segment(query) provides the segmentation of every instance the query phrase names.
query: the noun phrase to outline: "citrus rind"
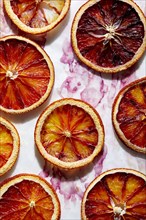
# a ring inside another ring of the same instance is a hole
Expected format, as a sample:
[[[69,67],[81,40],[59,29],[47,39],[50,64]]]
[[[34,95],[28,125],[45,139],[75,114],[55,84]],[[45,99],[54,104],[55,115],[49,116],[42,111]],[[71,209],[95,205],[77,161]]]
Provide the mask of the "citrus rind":
[[[134,1],[130,0],[120,0],[120,1],[128,3],[133,7],[138,14],[141,21],[142,21],[144,28],[144,37],[141,45],[137,51],[136,52],[132,59],[125,63],[114,67],[106,67],[94,64],[94,63],[84,57],[81,53],[78,47],[78,44],[76,35],[78,27],[78,24],[82,15],[83,15],[88,8],[92,6],[98,2],[100,2],[100,0],[90,0],[83,4],[77,12],[75,16],[72,24],[71,33],[71,40],[73,49],[77,57],[85,64],[89,67],[96,71],[106,73],[116,73],[125,70],[130,67],[138,61],[144,53],[145,52],[146,44],[146,19],[141,9],[140,8]]]
[[[21,42],[26,42],[34,47],[43,57],[43,58],[47,64],[49,72],[49,80],[46,91],[45,92],[40,99],[29,106],[27,106],[21,109],[15,109],[7,108],[1,105],[0,106],[0,110],[6,112],[6,113],[19,114],[27,112],[32,110],[36,108],[45,102],[46,100],[49,96],[52,90],[54,83],[55,74],[54,73],[54,67],[52,62],[49,56],[48,55],[38,44],[27,38],[20,36],[10,35],[12,36],[7,36],[0,39],[0,42],[6,42],[8,40],[15,40],[15,39]],[[19,78],[19,74],[18,72],[18,76]],[[7,69],[6,70],[7,72]]]
[[[86,217],[85,208],[85,204],[87,200],[87,197],[89,193],[94,187],[98,182],[99,182],[105,177],[112,174],[121,173],[128,174],[132,174],[138,177],[139,177],[145,181],[146,181],[146,176],[142,173],[136,170],[131,169],[127,168],[116,168],[109,170],[102,173],[93,180],[87,187],[84,193],[81,204],[81,219],[83,220],[87,220],[88,218]],[[104,195],[103,196],[104,198]]]
[[[20,138],[18,133],[16,129],[13,124],[4,118],[2,117],[0,117],[0,124],[1,124],[7,128],[9,130],[10,130],[13,140],[13,149],[11,154],[9,158],[5,164],[0,168],[0,176],[4,175],[7,172],[12,168],[16,161],[19,153],[20,145]]]
[[[93,109],[93,107],[86,103],[80,100],[76,99],[68,98],[64,98],[66,99],[59,100],[49,105],[40,116],[37,121],[34,134],[35,142],[38,149],[41,155],[48,161],[54,165],[60,168],[67,169],[67,170],[77,168],[82,167],[88,164],[93,161],[94,158],[99,154],[103,147],[104,141],[104,129],[103,124],[98,113]],[[41,142],[41,136],[40,136],[43,125],[47,117],[52,111],[58,107],[65,105],[67,105],[67,104],[71,105],[76,106],[82,109],[90,115],[94,122],[98,133],[98,141],[92,154],[87,157],[77,161],[69,162],[63,161],[47,153]]]
[[[117,116],[119,105],[123,96],[126,92],[127,91],[134,86],[142,83],[146,82],[146,77],[142,77],[144,78],[139,79],[135,81],[134,81],[126,86],[122,89],[120,91],[117,95],[114,101],[112,109],[112,122],[115,130],[118,136],[126,145],[127,146],[135,151],[146,154],[146,147],[144,148],[142,148],[133,143],[129,142],[131,141],[127,139],[124,134],[120,128],[119,123],[116,118]],[[146,111],[146,109],[143,109],[143,112]],[[146,116],[143,117],[145,118]],[[146,119],[142,119],[144,120]]]
[[[51,220],[55,220],[53,219],[59,220],[60,218],[61,213],[60,202],[56,193],[54,189],[46,180],[39,176],[34,174],[30,174],[22,173],[23,174],[19,174],[7,179],[8,180],[3,181],[0,186],[1,186],[1,198],[2,200],[3,196],[8,189],[12,186],[25,180],[32,181],[38,184],[51,196],[55,211],[54,212],[52,216]]]
[[[7,13],[9,17],[18,28],[24,32],[35,35],[37,35],[45,33],[51,30],[57,26],[64,18],[69,10],[70,6],[71,0],[65,0],[64,6],[60,14],[57,19],[48,25],[43,27],[36,28],[32,28],[23,23],[14,12],[12,9],[11,5],[11,1],[9,0],[4,0],[4,6]],[[36,0],[36,2],[38,5],[39,3],[38,1],[38,4]]]

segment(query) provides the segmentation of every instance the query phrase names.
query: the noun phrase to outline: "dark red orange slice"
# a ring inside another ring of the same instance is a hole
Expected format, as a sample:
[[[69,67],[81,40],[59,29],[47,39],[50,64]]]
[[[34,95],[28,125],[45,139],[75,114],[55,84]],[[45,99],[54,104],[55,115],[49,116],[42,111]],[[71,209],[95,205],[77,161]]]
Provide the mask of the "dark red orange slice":
[[[146,176],[143,174],[137,171],[129,169],[114,169],[101,174],[101,175],[94,179],[87,188],[85,192],[82,200],[81,211],[82,220],[96,220],[94,219],[103,220],[145,220],[146,218]]]
[[[0,118],[0,176],[4,174],[13,167],[13,166],[17,159],[19,151],[20,145],[20,140],[19,135],[16,129],[12,123],[11,123],[7,120],[1,117]]]
[[[0,110],[10,113],[21,113],[29,111],[37,107],[43,103],[47,99],[51,92],[54,82],[54,70],[53,65],[49,57],[45,52],[39,45],[28,39],[23,37],[17,36],[8,36],[0,39],[0,95],[1,93],[0,100]]]
[[[97,71],[109,73],[113,73],[121,71],[126,69],[131,66],[140,59],[145,50],[146,44],[146,20],[144,15],[141,9],[137,6],[135,2],[131,0],[89,0],[78,10],[73,21],[72,30],[72,45],[75,53],[80,60],[88,66]]]
[[[13,177],[7,180],[1,184],[0,210],[1,216],[1,220],[21,220],[55,220],[53,219],[58,220],[60,219],[61,210],[60,212],[60,203],[57,195],[55,191],[49,183],[43,179],[38,176],[30,174],[20,174],[18,175]]]
[[[112,115],[112,119],[115,130],[117,133],[119,137],[126,145],[134,150],[142,153],[146,153],[146,77],[135,81],[129,84],[122,89],[117,95],[113,104]]]

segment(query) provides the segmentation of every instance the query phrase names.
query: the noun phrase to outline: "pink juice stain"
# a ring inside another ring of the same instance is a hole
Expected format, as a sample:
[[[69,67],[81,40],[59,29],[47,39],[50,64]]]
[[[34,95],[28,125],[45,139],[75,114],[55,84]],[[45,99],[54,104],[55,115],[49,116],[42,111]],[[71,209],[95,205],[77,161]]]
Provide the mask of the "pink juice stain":
[[[103,168],[103,164],[107,154],[107,148],[105,145],[103,150],[91,164],[90,163],[89,167],[86,167],[81,168],[79,172],[75,175],[70,176],[67,175],[67,171],[65,171],[65,173],[58,169],[58,168],[50,166],[46,161],[43,168],[43,170],[39,173],[39,177],[40,176],[49,180],[49,181],[55,190],[59,192],[64,198],[64,202],[65,201],[71,200],[70,201],[75,203],[77,199],[80,200],[82,199],[84,192],[86,188],[93,179],[101,173]],[[91,180],[90,174],[91,173],[87,171],[89,170],[87,169],[92,167],[93,173],[92,178]],[[85,172],[85,177],[84,175]]]
[[[68,72],[67,70],[68,75],[66,79],[62,84],[59,90],[59,93],[62,98],[67,97],[72,97],[74,98],[79,97],[84,101],[88,102],[90,104],[94,107],[95,107],[101,102],[104,97],[104,96],[107,91],[107,87],[104,83],[104,81],[101,76],[100,74],[93,74],[93,71],[87,68],[78,61],[76,60],[70,43],[66,39],[65,42],[63,46],[63,54],[60,60],[62,63],[68,66]]]
[[[43,178],[47,178],[48,177],[50,172],[47,166],[47,162],[46,160],[43,168],[43,170],[39,173],[39,177],[40,176]]]
[[[3,2],[4,1],[0,0],[0,37],[3,37],[9,35],[16,34],[18,33],[16,29],[9,18],[4,10],[4,7]]]
[[[65,178],[64,181],[61,182],[59,190],[59,193],[64,196],[64,199],[65,201],[70,200],[73,202],[76,202],[77,199],[81,199],[83,195],[84,191],[83,193],[83,188],[78,185],[75,181],[67,181]]]
[[[73,51],[71,45],[68,41],[65,41],[63,48],[63,54],[60,60],[62,63],[71,65],[72,64],[74,60],[74,56]]]
[[[93,106],[94,108],[98,107],[96,106],[101,103],[107,91],[107,87],[104,82],[104,80],[100,77],[102,76],[95,75],[94,76],[90,81],[89,83],[80,94],[82,100],[87,102]]]
[[[75,202],[77,198],[79,198],[81,199],[83,195],[83,191],[81,187],[79,187],[80,184],[76,182],[76,177],[72,178],[69,178],[62,172],[57,168],[52,167],[48,166],[47,162],[45,162],[43,169],[39,174],[42,178],[48,178],[51,184],[55,190],[55,191],[59,191],[60,194],[63,195],[65,201],[68,200],[72,200],[70,201]]]
[[[102,103],[104,108],[105,106],[105,102],[107,106],[111,108],[115,97],[119,90],[132,81],[136,80],[136,68],[137,70],[139,64],[138,63],[121,73],[117,74],[112,74],[109,77],[108,84],[107,85],[106,80],[103,79],[103,75],[99,74],[101,73],[95,74],[96,73],[79,62],[81,61],[77,61],[74,55],[71,45],[71,43],[66,39],[64,43],[62,48],[63,54],[60,60],[64,65],[68,67],[67,72],[68,76],[62,84],[59,90],[59,93],[62,98],[69,97],[75,98],[79,98],[84,101],[88,102],[90,104],[95,108],[100,104]],[[102,102],[104,99],[104,105]]]
[[[94,162],[94,167],[95,177],[99,175],[99,173],[100,175],[103,169],[103,164],[105,159],[108,152],[106,144],[105,143],[103,150],[102,151],[97,157]]]
[[[126,70],[125,71],[125,72],[117,74],[113,74],[111,79],[111,83],[108,84],[108,88],[107,101],[109,107],[112,107],[112,105],[116,96],[121,89],[133,81],[136,80],[137,76],[136,78],[136,70],[139,64],[138,63],[134,65],[133,66]]]
[[[68,75],[64,82],[62,84],[59,90],[59,93],[61,97],[72,97],[76,98],[81,96],[80,95],[81,93],[88,84],[90,80],[90,76],[87,71],[87,70],[81,67],[78,62],[74,61],[69,67],[68,71]]]
[[[138,63],[134,65],[127,70],[126,71],[126,75],[124,78],[122,74],[121,78],[120,83],[121,81],[120,89],[121,89],[133,81],[136,80],[137,76],[136,78],[136,70],[139,64],[140,63]]]

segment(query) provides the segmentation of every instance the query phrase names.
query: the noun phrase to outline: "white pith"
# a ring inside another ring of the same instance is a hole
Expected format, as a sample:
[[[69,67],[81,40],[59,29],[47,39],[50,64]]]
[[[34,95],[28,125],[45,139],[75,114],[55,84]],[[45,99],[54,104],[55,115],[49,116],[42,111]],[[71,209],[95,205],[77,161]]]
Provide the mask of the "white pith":
[[[31,201],[29,205],[31,209],[32,208],[35,206],[35,201]]]
[[[7,70],[6,75],[6,77],[8,77],[12,80],[16,79],[18,76],[18,72],[17,71],[13,71]]]
[[[65,130],[67,131],[64,131],[64,135],[69,138],[71,137],[71,132],[69,130]]]
[[[125,213],[126,215],[126,204],[125,203],[123,204],[115,204],[113,200],[111,198],[111,204],[113,209],[114,215],[114,220],[120,220],[121,219],[121,215],[122,217]]]

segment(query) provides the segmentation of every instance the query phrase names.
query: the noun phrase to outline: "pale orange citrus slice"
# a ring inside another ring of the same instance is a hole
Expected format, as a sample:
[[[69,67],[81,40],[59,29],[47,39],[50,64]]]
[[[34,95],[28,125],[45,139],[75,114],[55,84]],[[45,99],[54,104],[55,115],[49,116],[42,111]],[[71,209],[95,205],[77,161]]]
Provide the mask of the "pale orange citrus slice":
[[[51,92],[54,82],[54,68],[52,63],[49,57],[43,49],[39,45],[28,39],[20,36],[8,36],[0,39],[0,100],[0,110],[4,111],[8,113],[21,113],[29,111],[37,107],[43,103],[47,99]]]
[[[133,0],[90,0],[83,4],[77,12],[73,21],[72,29],[71,33],[72,45],[75,53],[80,60],[88,66],[95,70],[100,72],[113,73],[121,71],[126,69],[131,66],[139,60],[145,50],[146,44],[146,21],[145,16],[141,9],[136,4]]]
[[[20,174],[8,179],[1,184],[0,211],[0,219],[3,220],[55,220],[59,220],[60,218],[61,211],[60,210],[60,203],[57,195],[55,191],[51,185],[46,181],[42,178],[36,175],[32,174]]]
[[[4,174],[12,168],[17,159],[19,151],[20,145],[20,140],[19,135],[16,129],[12,123],[2,117],[0,117],[0,176]]]
[[[61,22],[64,18],[69,10],[70,6],[70,2],[71,0],[23,0],[12,0],[14,1],[8,0],[4,0],[4,3],[5,9],[9,17],[14,23],[18,28],[27,33],[34,34],[41,34],[51,30]]]
[[[122,89],[117,95],[113,104],[112,115],[112,119],[115,130],[120,139],[130,148],[134,150],[142,153],[146,153],[146,77],[144,77],[129,84]]]
[[[107,171],[103,173],[91,182],[87,188],[84,194],[82,201],[81,208],[81,212],[82,220],[140,220],[146,220],[146,176],[138,171],[129,169],[112,169],[114,170]]]
[[[86,165],[90,163],[99,153],[102,149],[104,141],[104,130],[102,122],[99,115],[93,107],[86,103],[80,100],[74,99],[62,99],[55,102],[48,106],[40,116],[36,124],[35,133],[35,141],[39,151],[46,160],[59,167],[67,169],[78,168]]]

